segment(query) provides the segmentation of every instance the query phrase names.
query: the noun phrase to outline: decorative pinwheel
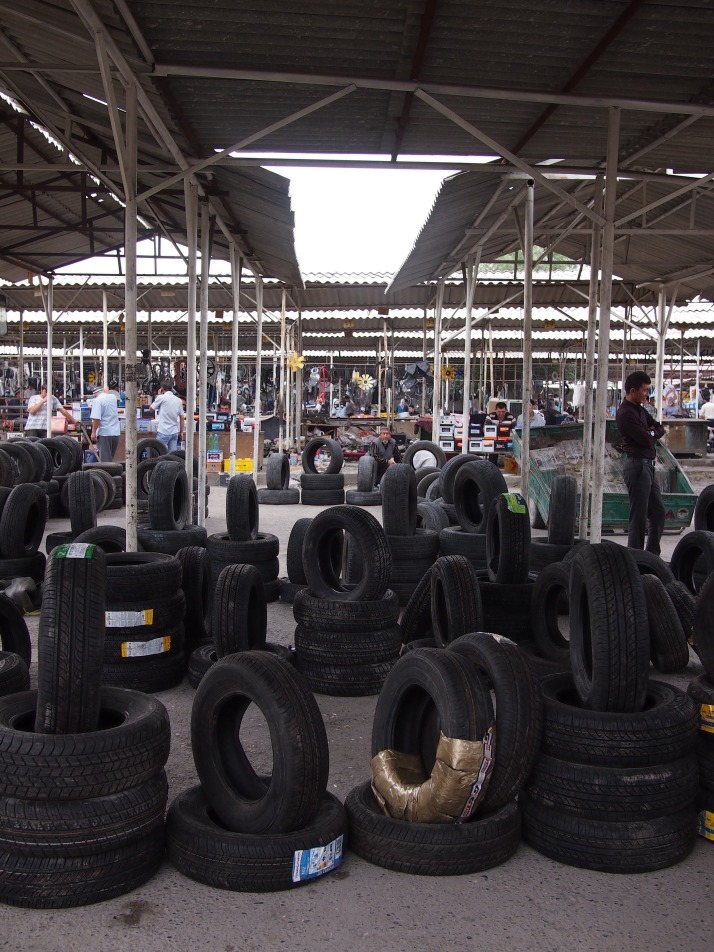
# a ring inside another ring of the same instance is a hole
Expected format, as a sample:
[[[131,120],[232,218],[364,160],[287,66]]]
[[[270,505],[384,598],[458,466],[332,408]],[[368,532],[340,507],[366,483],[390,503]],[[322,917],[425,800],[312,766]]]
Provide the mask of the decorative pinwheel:
[[[294,372],[302,369],[305,363],[305,359],[303,356],[292,353],[287,357],[287,362],[290,370]]]
[[[456,375],[456,369],[454,366],[446,364],[441,371],[441,378],[452,382],[455,379]]]
[[[369,390],[373,388],[376,382],[374,378],[368,374],[363,374],[358,376],[357,382],[359,387],[364,391]]]

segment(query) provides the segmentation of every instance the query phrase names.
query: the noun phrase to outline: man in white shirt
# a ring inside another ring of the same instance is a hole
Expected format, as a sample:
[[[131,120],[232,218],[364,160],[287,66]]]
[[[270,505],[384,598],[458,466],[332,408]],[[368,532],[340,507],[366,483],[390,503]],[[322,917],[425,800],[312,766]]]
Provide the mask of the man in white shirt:
[[[183,429],[183,421],[185,414],[183,403],[180,398],[173,393],[171,380],[167,379],[162,382],[157,399],[150,405],[155,411],[157,423],[157,438],[167,446],[168,452],[175,450]]]
[[[100,462],[112,462],[119,441],[120,427],[117,407],[118,403],[118,395],[107,387],[102,388],[97,386],[94,391],[94,396],[91,409],[92,428],[91,437],[93,443],[97,443]]]
[[[710,396],[710,400],[701,407],[700,414],[701,418],[714,423],[714,393]]]
[[[28,403],[28,415],[24,429],[25,435],[43,438],[47,437],[48,415],[48,406],[51,405],[53,415],[58,410],[72,425],[77,423],[70,412],[64,409],[57,397],[49,397],[46,386],[43,386],[40,393],[30,397]]]
[[[529,423],[531,428],[541,427],[545,425],[545,420],[543,415],[540,410],[536,408],[535,400],[530,400],[530,412]],[[523,424],[523,414],[520,414],[517,419],[516,428],[522,428]]]

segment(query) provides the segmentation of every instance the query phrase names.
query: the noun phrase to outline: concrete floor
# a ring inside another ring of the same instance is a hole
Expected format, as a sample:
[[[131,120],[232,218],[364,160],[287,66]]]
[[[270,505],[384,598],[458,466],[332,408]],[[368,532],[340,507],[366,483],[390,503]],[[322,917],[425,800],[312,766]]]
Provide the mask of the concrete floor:
[[[485,952],[617,950],[659,952],[710,950],[714,919],[707,883],[714,868],[714,845],[699,838],[692,854],[678,866],[651,874],[620,876],[585,871],[554,863],[522,843],[515,856],[504,865],[481,874],[437,879],[399,874],[370,865],[349,852],[338,871],[292,891],[269,894],[239,894],[212,889],[183,878],[167,860],[152,881],[130,894],[101,904],[62,911],[32,911],[2,906],[0,948],[31,952],[62,952],[83,949],[95,952],[213,950],[217,952],[254,952],[284,948],[296,952],[312,952],[317,948],[349,952],[440,952],[447,947],[468,948]],[[369,775],[371,725],[376,698],[318,698],[330,741],[330,789],[341,798]],[[167,766],[171,798],[197,781],[190,748],[189,720],[194,692],[186,683],[159,696],[170,712],[173,745]],[[296,506],[262,506],[259,528],[279,535],[281,574],[285,575],[285,554],[289,532],[295,519],[317,513],[317,508]],[[269,606],[269,639],[291,645],[294,628],[291,606],[278,602]],[[211,488],[208,532],[225,530],[225,489]],[[703,669],[693,659],[686,673],[666,679],[683,687]],[[124,513],[101,513],[100,522],[119,524]],[[679,536],[665,536],[663,555],[668,558]],[[49,527],[54,532],[68,527],[63,520],[53,520]],[[34,632],[38,620],[28,619]]]

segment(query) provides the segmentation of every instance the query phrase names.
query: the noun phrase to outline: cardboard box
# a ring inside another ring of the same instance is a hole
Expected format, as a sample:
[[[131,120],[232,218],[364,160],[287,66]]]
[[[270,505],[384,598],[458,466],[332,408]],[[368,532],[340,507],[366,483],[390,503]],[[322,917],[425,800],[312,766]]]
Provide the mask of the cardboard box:
[[[241,458],[243,459],[236,458],[235,462],[234,473],[253,472],[253,460],[249,458]],[[223,471],[226,473],[230,473],[230,459],[224,459],[223,464]]]
[[[222,471],[222,461],[207,461],[206,466],[206,472],[220,474]]]

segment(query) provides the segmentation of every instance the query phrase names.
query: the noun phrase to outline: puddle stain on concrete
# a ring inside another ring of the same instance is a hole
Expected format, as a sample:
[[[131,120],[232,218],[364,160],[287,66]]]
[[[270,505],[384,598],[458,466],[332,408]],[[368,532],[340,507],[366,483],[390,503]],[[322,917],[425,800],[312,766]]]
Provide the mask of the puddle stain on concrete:
[[[118,914],[113,917],[113,919],[125,925],[134,926],[140,924],[143,916],[152,911],[153,905],[147,901],[137,900],[133,900],[125,904],[126,911]]]

